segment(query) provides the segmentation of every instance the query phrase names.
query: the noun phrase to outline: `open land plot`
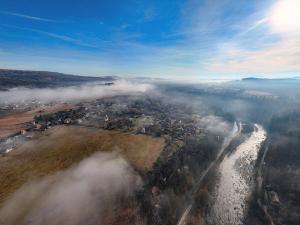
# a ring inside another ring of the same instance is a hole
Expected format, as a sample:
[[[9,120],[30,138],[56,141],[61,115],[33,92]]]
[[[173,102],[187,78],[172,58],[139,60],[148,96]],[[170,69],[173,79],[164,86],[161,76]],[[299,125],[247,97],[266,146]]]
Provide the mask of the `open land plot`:
[[[59,171],[66,169],[98,151],[114,151],[119,153],[128,160],[133,167],[141,172],[145,172],[151,169],[154,162],[156,161],[164,147],[165,143],[164,138],[156,138],[144,135],[137,135],[115,131],[105,131],[75,126],[58,126],[35,136],[32,140],[24,143],[5,156],[0,159],[0,205],[15,191],[27,182],[40,177],[53,174]]]

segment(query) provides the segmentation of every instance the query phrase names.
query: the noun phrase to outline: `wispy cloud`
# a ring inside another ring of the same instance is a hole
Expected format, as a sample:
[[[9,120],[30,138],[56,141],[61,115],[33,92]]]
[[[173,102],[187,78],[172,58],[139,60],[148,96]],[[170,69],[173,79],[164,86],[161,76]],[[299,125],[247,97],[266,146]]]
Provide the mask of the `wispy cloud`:
[[[300,72],[300,40],[296,38],[289,38],[291,39],[286,39],[265,48],[256,50],[254,51],[245,49],[235,46],[233,46],[219,53],[218,57],[212,61],[212,62],[209,66],[209,70],[213,72],[223,73],[238,74],[264,74],[285,73]]]
[[[0,11],[1,14],[9,15],[11,16],[23,18],[36,21],[47,22],[58,22],[58,21],[50,19],[39,17],[23,14],[11,12],[5,11]]]
[[[82,41],[68,36],[55,33],[41,30],[31,28],[21,27],[10,25],[3,25],[3,26],[16,29],[27,31],[29,31],[43,35],[50,37],[67,42],[77,45],[85,47],[96,48],[98,47],[96,46],[88,43],[82,42]]]
[[[243,30],[230,40],[226,40],[219,43],[218,50],[214,58],[211,59],[207,68],[211,73],[239,75],[259,74],[265,76],[280,74],[288,75],[298,73],[300,72],[300,38],[299,27],[294,24],[300,24],[300,18],[293,8],[293,5],[297,8],[295,4],[290,4],[298,2],[291,0],[276,1],[275,4],[265,11],[264,15],[256,20],[247,28]],[[243,24],[243,20],[239,23]]]
[[[165,7],[159,4],[141,5],[137,8],[125,10],[124,14],[118,14],[124,23],[103,17],[100,22],[88,17],[81,20],[80,16],[72,25],[50,29],[30,24],[25,27],[13,27],[19,29],[66,42],[61,44],[57,49],[47,48],[43,51],[32,49],[39,53],[39,57],[57,57],[55,65],[49,68],[64,68],[63,72],[72,73],[75,67],[77,71],[92,71],[96,74],[106,74],[146,76],[162,76],[183,77],[188,76],[199,77],[216,76],[227,73],[227,78],[231,74],[236,76],[253,73],[266,74],[272,75],[276,72],[300,72],[299,48],[300,44],[298,7],[293,7],[286,3],[282,8],[280,2],[300,3],[296,0],[264,1],[255,1],[255,3],[245,1],[225,0],[190,0],[171,6],[167,3]],[[5,12],[10,15],[22,17],[33,20],[49,22],[53,20],[27,15]],[[20,38],[30,33],[10,32]],[[42,36],[40,46],[47,46],[52,40],[44,42]],[[40,65],[48,69],[50,62],[46,60]],[[7,49],[5,43],[0,43],[5,49],[10,55],[11,49]],[[11,64],[15,60],[6,60],[7,64]],[[30,49],[31,46],[19,45],[25,48]],[[5,35],[9,38],[11,34],[6,31]],[[62,52],[61,47],[65,47],[66,51]],[[89,48],[78,48],[78,46],[87,47]],[[25,50],[23,55],[29,54]]]
[[[247,31],[242,32],[241,36],[242,35],[248,34],[247,33],[252,31],[261,26],[267,23],[268,22],[268,18],[266,17],[262,19],[261,19],[256,22],[251,26],[247,29],[245,30]]]

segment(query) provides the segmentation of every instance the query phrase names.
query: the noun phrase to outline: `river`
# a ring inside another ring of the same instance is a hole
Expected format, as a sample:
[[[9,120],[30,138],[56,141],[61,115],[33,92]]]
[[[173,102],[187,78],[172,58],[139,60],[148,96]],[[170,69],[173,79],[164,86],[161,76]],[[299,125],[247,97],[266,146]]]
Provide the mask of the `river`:
[[[246,208],[246,202],[253,189],[254,181],[253,176],[254,168],[261,145],[266,138],[266,132],[261,125],[255,124],[254,126],[254,130],[248,138],[234,149],[232,152],[227,154],[219,166],[218,173],[219,173],[217,185],[213,191],[214,200],[207,219],[208,224],[213,225],[242,225]]]
[[[233,126],[231,130],[227,136],[223,141],[221,148],[215,160],[212,162],[210,164],[207,168],[202,174],[199,178],[194,187],[190,192],[190,196],[194,195],[198,190],[202,182],[207,175],[208,173],[220,158],[226,149],[230,144],[233,139],[240,134],[241,130],[241,123],[234,122]],[[177,224],[178,225],[184,225],[185,223],[186,218],[190,212],[190,209],[191,211],[193,205],[193,201],[191,202],[189,202],[183,213],[180,218]]]

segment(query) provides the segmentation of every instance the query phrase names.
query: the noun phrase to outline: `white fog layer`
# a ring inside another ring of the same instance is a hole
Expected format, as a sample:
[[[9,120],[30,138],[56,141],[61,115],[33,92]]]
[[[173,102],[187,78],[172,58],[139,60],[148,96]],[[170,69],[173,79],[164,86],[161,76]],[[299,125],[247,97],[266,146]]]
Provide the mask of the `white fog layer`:
[[[52,88],[44,88],[40,89],[36,88],[32,89],[26,88],[14,88],[7,91],[0,91],[0,103],[13,103],[26,102],[35,100],[47,103],[53,101],[72,101],[90,99],[96,98],[107,97],[125,94],[130,94],[143,93],[153,88],[151,84],[138,83],[122,80],[118,80],[112,85],[101,85],[93,83],[79,86],[66,87]]]

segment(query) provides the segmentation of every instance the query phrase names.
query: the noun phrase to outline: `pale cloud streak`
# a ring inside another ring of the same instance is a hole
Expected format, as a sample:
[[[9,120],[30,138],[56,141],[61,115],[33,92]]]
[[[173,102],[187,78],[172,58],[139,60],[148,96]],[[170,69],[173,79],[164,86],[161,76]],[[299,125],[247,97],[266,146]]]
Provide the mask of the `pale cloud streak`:
[[[93,48],[97,48],[98,47],[89,43],[82,42],[81,40],[70,37],[66,35],[63,35],[51,32],[35,29],[31,28],[21,27],[9,25],[2,25],[11,28],[16,29],[33,32],[39,34],[43,35],[60,40],[74,44],[80,46]]]
[[[39,17],[23,14],[11,12],[4,11],[0,11],[3,14],[12,16],[17,17],[23,18],[36,21],[47,22],[57,22],[57,21],[50,19]]]
[[[247,31],[242,32],[242,35],[248,34],[247,33],[252,31],[261,26],[266,24],[268,22],[268,18],[264,18],[259,20],[247,29],[245,30]]]

